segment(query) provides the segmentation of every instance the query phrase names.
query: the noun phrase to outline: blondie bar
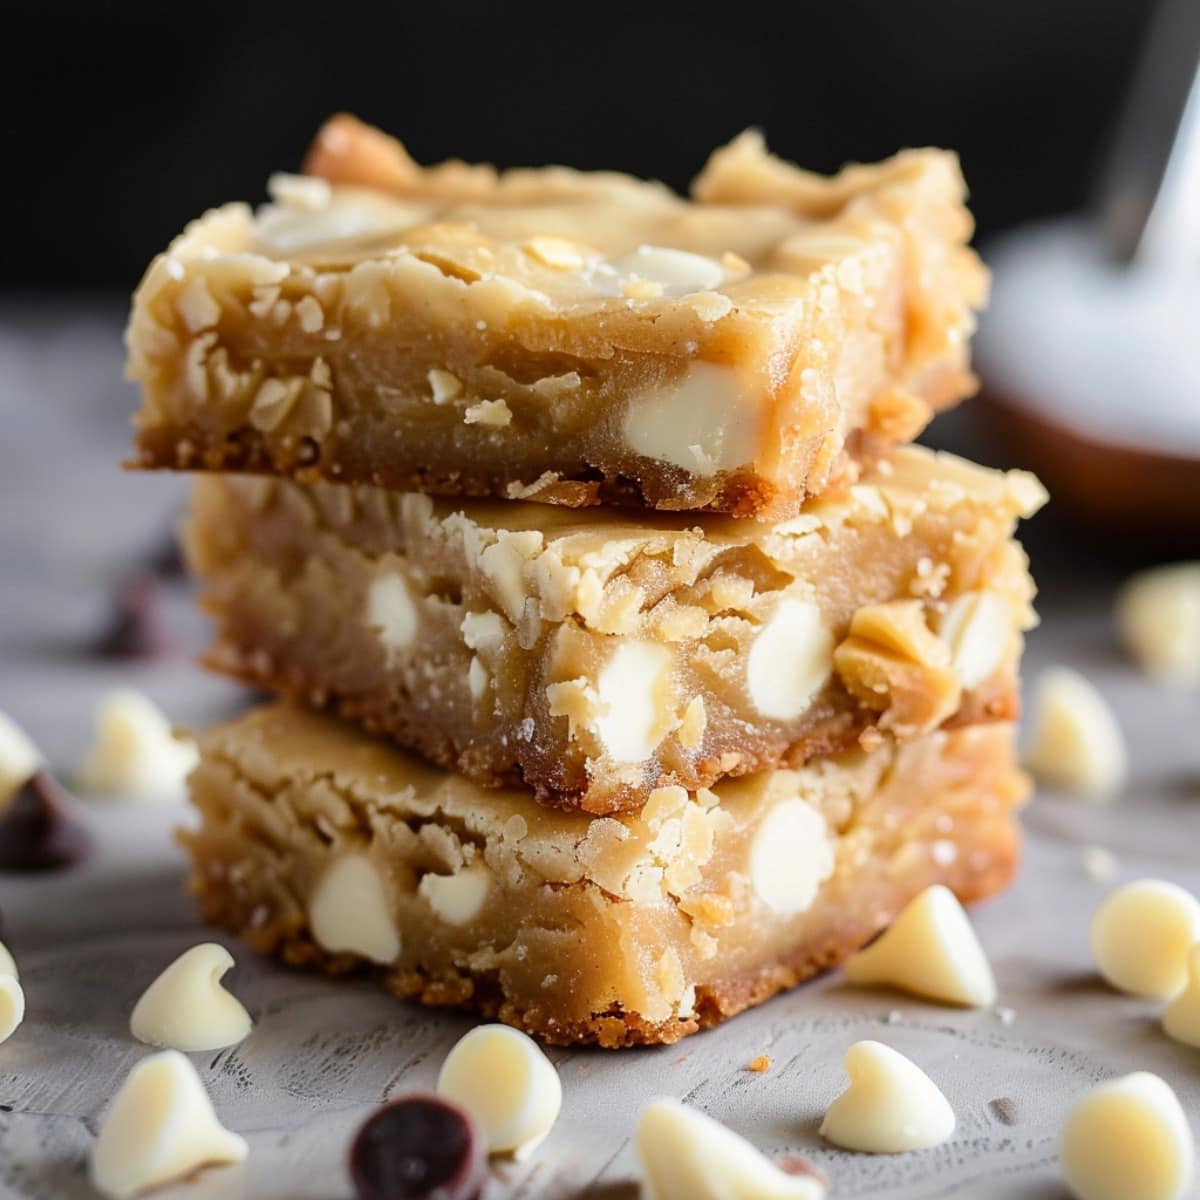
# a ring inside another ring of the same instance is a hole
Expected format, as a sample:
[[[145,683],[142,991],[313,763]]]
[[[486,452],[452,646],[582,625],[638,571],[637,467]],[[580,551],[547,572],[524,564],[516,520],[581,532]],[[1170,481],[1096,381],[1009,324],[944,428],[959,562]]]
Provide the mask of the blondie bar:
[[[636,808],[661,784],[706,787],[721,778],[801,762],[863,740],[913,737],[941,726],[1015,717],[1021,632],[1032,624],[1032,585],[1012,526],[1042,502],[1041,485],[1024,473],[1001,474],[916,447],[905,447],[846,491],[811,500],[797,517],[775,524],[717,516],[626,513],[487,501],[455,504],[373,488],[233,476],[200,476],[184,540],[218,633],[209,664],[259,686],[355,719],[480,784],[526,786],[546,803],[601,813]]]
[[[793,514],[804,497],[854,475],[859,460],[915,436],[933,414],[973,389],[967,346],[987,277],[967,243],[972,228],[956,158],[924,149],[822,178],[770,157],[757,134],[746,134],[713,156],[686,201],[659,184],[562,168],[497,171],[456,162],[420,169],[397,143],[345,116],[321,130],[305,177],[275,177],[272,202],[257,211],[232,203],[194,221],[150,267],[136,294],[127,336],[130,376],[142,386],[136,459],[141,466],[256,471],[442,494],[530,499],[575,507],[599,502],[777,518]]]
[[[1002,888],[1015,866],[1019,834],[1012,812],[1025,795],[1025,780],[1014,764],[1012,726],[1000,723],[939,733],[723,784],[713,791],[658,788],[638,814],[599,818],[545,809],[521,791],[484,791],[334,720],[274,705],[207,733],[192,787],[200,827],[181,835],[193,862],[192,883],[206,918],[238,932],[259,950],[334,973],[372,964],[392,991],[432,1004],[472,1007],[556,1043],[596,1042],[607,1047],[671,1041],[718,1022],[841,960],[886,925],[907,902],[932,883],[945,883],[968,901]]]

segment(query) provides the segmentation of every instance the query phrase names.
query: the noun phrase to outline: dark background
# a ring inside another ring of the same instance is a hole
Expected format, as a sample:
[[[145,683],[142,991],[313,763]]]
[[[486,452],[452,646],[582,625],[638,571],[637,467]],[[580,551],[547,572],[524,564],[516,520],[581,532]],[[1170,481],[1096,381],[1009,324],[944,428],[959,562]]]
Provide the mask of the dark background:
[[[213,204],[236,198],[259,200],[268,171],[297,167],[309,139],[325,114],[346,108],[400,136],[420,161],[454,156],[512,165],[551,161],[628,170],[684,186],[712,148],[751,123],[764,127],[773,150],[824,171],[848,159],[878,159],[903,145],[936,143],[960,150],[982,235],[1038,215],[1074,209],[1087,201],[1151,9],[1146,0],[938,0],[644,5],[362,4],[327,1],[319,5],[88,4],[9,8],[5,38],[3,236],[0,240],[0,283],[21,288],[131,287],[150,258],[192,217]]]

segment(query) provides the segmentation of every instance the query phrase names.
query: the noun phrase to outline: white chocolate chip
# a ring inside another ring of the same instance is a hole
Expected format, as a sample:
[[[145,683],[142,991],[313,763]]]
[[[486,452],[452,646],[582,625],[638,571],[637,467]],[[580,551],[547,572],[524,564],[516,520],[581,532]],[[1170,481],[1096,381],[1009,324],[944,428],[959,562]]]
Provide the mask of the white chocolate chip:
[[[473,700],[479,701],[486,692],[489,682],[489,675],[477,656],[473,656],[468,669],[468,690]]]
[[[490,1153],[510,1153],[523,1160],[545,1139],[557,1119],[562,1103],[562,1086],[554,1066],[530,1036],[504,1025],[482,1025],[470,1031],[452,1048],[442,1066],[437,1083],[437,1092],[464,1107],[476,1121],[487,1141]]]
[[[626,441],[634,453],[676,466],[704,478],[739,467],[752,459],[759,440],[760,416],[744,397],[737,373],[729,367],[696,361],[680,382],[653,388],[631,398],[622,426]]]
[[[719,287],[724,280],[725,272],[721,263],[702,255],[677,249],[642,244],[633,252],[612,262],[612,266],[622,281],[640,280],[659,284],[664,294],[675,297]]]
[[[15,978],[19,977],[17,965],[11,953],[3,943],[0,943],[0,976],[6,975]]]
[[[503,428],[511,424],[512,414],[505,400],[501,398],[493,400],[482,400],[468,407],[465,411],[463,419],[466,424],[471,425],[477,424],[490,427]]]
[[[233,958],[223,946],[215,943],[201,943],[184,952],[159,975],[141,996],[132,1013],[130,1027],[134,1037],[147,1044],[190,1052],[217,1049],[237,1044],[251,1032],[252,1021],[243,1005],[221,985],[221,978],[234,964]]]
[[[404,577],[394,572],[381,575],[372,581],[368,590],[366,624],[375,632],[387,652],[389,661],[412,644],[416,636],[419,622],[418,612]]]
[[[807,910],[815,899],[821,884],[833,873],[835,862],[833,847],[825,819],[819,811],[802,799],[794,798],[779,803],[767,814],[753,840],[749,858],[750,879],[756,894],[774,912],[790,916]]]
[[[78,774],[79,785],[85,790],[140,799],[173,797],[179,793],[187,776],[198,763],[198,751],[193,740],[173,736],[169,721],[159,708],[145,696],[133,691],[117,691],[105,697],[98,708],[96,738]]]
[[[1161,880],[1140,880],[1118,887],[1097,908],[1090,926],[1090,948],[1099,973],[1117,990],[1140,996],[1166,998],[1178,992],[1187,982],[1188,958],[1193,945],[1200,941],[1200,902],[1185,889]]]
[[[485,863],[477,862],[450,875],[428,873],[423,876],[418,887],[418,892],[438,917],[449,924],[456,926],[464,925],[475,919],[482,910],[493,880],[493,874]]]
[[[964,690],[975,688],[992,676],[1002,663],[1006,650],[1014,636],[1014,620],[1003,598],[990,590],[966,592],[951,603],[942,620],[939,634],[950,650],[951,663]]]
[[[985,1007],[995,1002],[996,988],[991,967],[960,902],[949,889],[940,884],[927,888],[903,909],[894,922],[880,937],[845,961],[845,976],[851,983],[888,985],[944,1003],[972,1007]]]
[[[326,180],[318,177],[277,172],[269,177],[267,185],[268,194],[274,202],[293,208],[311,211],[320,211],[330,204],[332,197],[332,188]]]
[[[0,973],[0,1042],[6,1041],[15,1031],[23,1020],[25,1013],[25,999],[23,989],[14,973]]]
[[[16,723],[4,713],[0,711],[0,806],[6,804],[17,790],[39,767],[42,757],[34,743]]]
[[[957,1122],[952,1108],[936,1084],[908,1058],[880,1042],[865,1039],[849,1047],[844,1060],[850,1086],[832,1102],[821,1124],[820,1134],[832,1143],[846,1149],[875,1154],[893,1154],[928,1148],[946,1141],[953,1133]]]
[[[1095,845],[1089,845],[1082,848],[1081,856],[1084,873],[1095,882],[1106,882],[1112,879],[1117,873],[1118,865],[1116,857],[1103,846]]]
[[[1183,1044],[1200,1049],[1200,943],[1191,949],[1188,960],[1188,982],[1171,1002],[1164,1013],[1162,1020],[1163,1027],[1168,1036]]]
[[[669,708],[670,675],[673,662],[672,653],[663,646],[643,641],[623,641],[598,675],[597,698],[606,711],[594,718],[595,728],[609,756],[617,763],[638,763],[649,757],[665,735]]]
[[[1060,1148],[1060,1163],[1066,1183],[1077,1200],[1180,1200],[1189,1193],[1195,1172],[1195,1146],[1186,1116],[1174,1092],[1166,1082],[1150,1072],[1138,1072],[1098,1085],[1076,1102],[1065,1121]]]
[[[313,937],[321,947],[330,952],[353,952],[381,965],[393,962],[401,950],[400,938],[394,924],[383,883],[373,863],[364,855],[350,854],[337,859],[323,874],[310,899],[309,919]]]
[[[1046,671],[1039,681],[1035,703],[1032,738],[1024,763],[1039,779],[1050,785],[1089,796],[1102,797],[1117,791],[1127,779],[1128,767],[1124,739],[1117,721],[1104,698],[1086,678],[1071,669],[1058,667]]]
[[[1184,684],[1200,682],[1200,562],[1188,562],[1155,569],[1138,574],[1124,586],[1118,598],[1117,617],[1121,636],[1128,650],[1146,673],[1167,683]]]
[[[754,639],[747,660],[747,687],[751,700],[761,715],[773,719],[788,720],[799,716],[828,681],[833,669],[834,637],[824,622],[819,606],[807,601],[784,599]]]
[[[123,1083],[103,1121],[91,1154],[90,1177],[97,1190],[113,1200],[126,1200],[142,1192],[189,1176],[203,1166],[240,1163],[249,1151],[244,1139],[221,1126],[200,1078],[189,1060],[177,1050],[166,1050],[138,1062]]]
[[[639,1119],[636,1135],[636,1150],[641,1172],[643,1200],[824,1200],[827,1191],[821,1181],[811,1176],[786,1174],[743,1138],[710,1117],[675,1100],[663,1098],[648,1105]]]
[[[427,374],[427,379],[430,386],[433,403],[438,406],[442,406],[460,396],[464,390],[462,382],[451,372],[438,368],[432,368]]]

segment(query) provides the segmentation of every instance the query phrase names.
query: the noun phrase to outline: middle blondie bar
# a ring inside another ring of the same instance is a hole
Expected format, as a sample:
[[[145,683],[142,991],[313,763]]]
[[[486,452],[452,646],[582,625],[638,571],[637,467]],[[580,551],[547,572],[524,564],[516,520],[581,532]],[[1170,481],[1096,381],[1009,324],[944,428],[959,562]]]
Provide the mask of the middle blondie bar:
[[[1012,538],[1015,520],[1036,510],[1045,495],[1031,475],[988,471],[950,456],[908,447],[843,493],[811,500],[797,517],[776,525],[728,518],[562,510],[524,503],[449,503],[367,487],[214,476],[198,478],[185,540],[218,630],[210,664],[243,679],[355,719],[480,784],[527,784],[544,803],[601,814],[637,808],[658,785],[704,788],[727,776],[794,764],[847,747],[1016,715],[1020,634],[1034,622],[1025,556]]]

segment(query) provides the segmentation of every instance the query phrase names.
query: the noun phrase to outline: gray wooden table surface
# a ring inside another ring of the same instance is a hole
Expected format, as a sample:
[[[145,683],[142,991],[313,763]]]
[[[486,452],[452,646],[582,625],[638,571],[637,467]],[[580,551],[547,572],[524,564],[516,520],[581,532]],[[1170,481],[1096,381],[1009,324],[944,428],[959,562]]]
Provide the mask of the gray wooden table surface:
[[[1042,553],[1044,625],[1030,639],[1028,677],[1052,661],[1084,669],[1112,700],[1130,739],[1134,777],[1119,804],[1099,807],[1042,794],[1027,811],[1027,858],[1015,889],[978,910],[976,922],[1014,1020],[941,1008],[895,994],[849,989],[831,975],[676,1047],[628,1052],[552,1050],[566,1092],[562,1118],[531,1164],[498,1168],[491,1197],[635,1197],[630,1140],[641,1105],[661,1093],[684,1097],[772,1152],[800,1152],[828,1171],[834,1197],[1059,1198],[1055,1138],[1070,1100],[1098,1079],[1136,1069],[1157,1071],[1174,1086],[1200,1134],[1200,1054],[1168,1041],[1156,1026],[1156,1005],[1111,994],[1094,978],[1087,950],[1088,916],[1108,888],[1084,872],[1081,847],[1098,843],[1116,852],[1121,880],[1154,874],[1200,891],[1200,694],[1158,690],[1128,667],[1112,638],[1110,607],[1115,580],[1072,540]],[[132,390],[120,381],[120,304],[9,300],[0,305],[0,707],[22,723],[67,776],[84,752],[96,699],[115,685],[142,688],[178,722],[202,725],[246,703],[244,693],[191,664],[204,632],[182,584],[170,598],[168,620],[189,650],[150,664],[115,664],[89,655],[86,644],[103,622],[108,590],[121,568],[158,541],[178,510],[184,479],[121,474]],[[185,866],[169,835],[186,814],[183,805],[126,806],[91,802],[85,813],[98,838],[98,853],[80,869],[37,877],[0,876],[5,933],[19,960],[28,1006],[26,1022],[0,1050],[0,1197],[90,1197],[84,1161],[101,1113],[127,1069],[148,1051],[127,1034],[130,1006],[160,967],[192,943],[207,937],[181,888]],[[225,1122],[250,1140],[248,1162],[164,1193],[173,1197],[336,1198],[350,1196],[342,1156],[353,1129],[385,1097],[431,1085],[445,1051],[470,1024],[465,1018],[404,1005],[363,982],[333,983],[278,967],[223,937],[239,961],[229,981],[257,1022],[242,1046],[194,1058]],[[960,1119],[954,1139],[935,1150],[896,1157],[849,1155],[825,1147],[815,1132],[825,1105],[842,1088],[841,1056],[851,1041],[878,1037],[914,1058],[945,1090]],[[751,1075],[744,1065],[766,1052],[771,1070]]]

